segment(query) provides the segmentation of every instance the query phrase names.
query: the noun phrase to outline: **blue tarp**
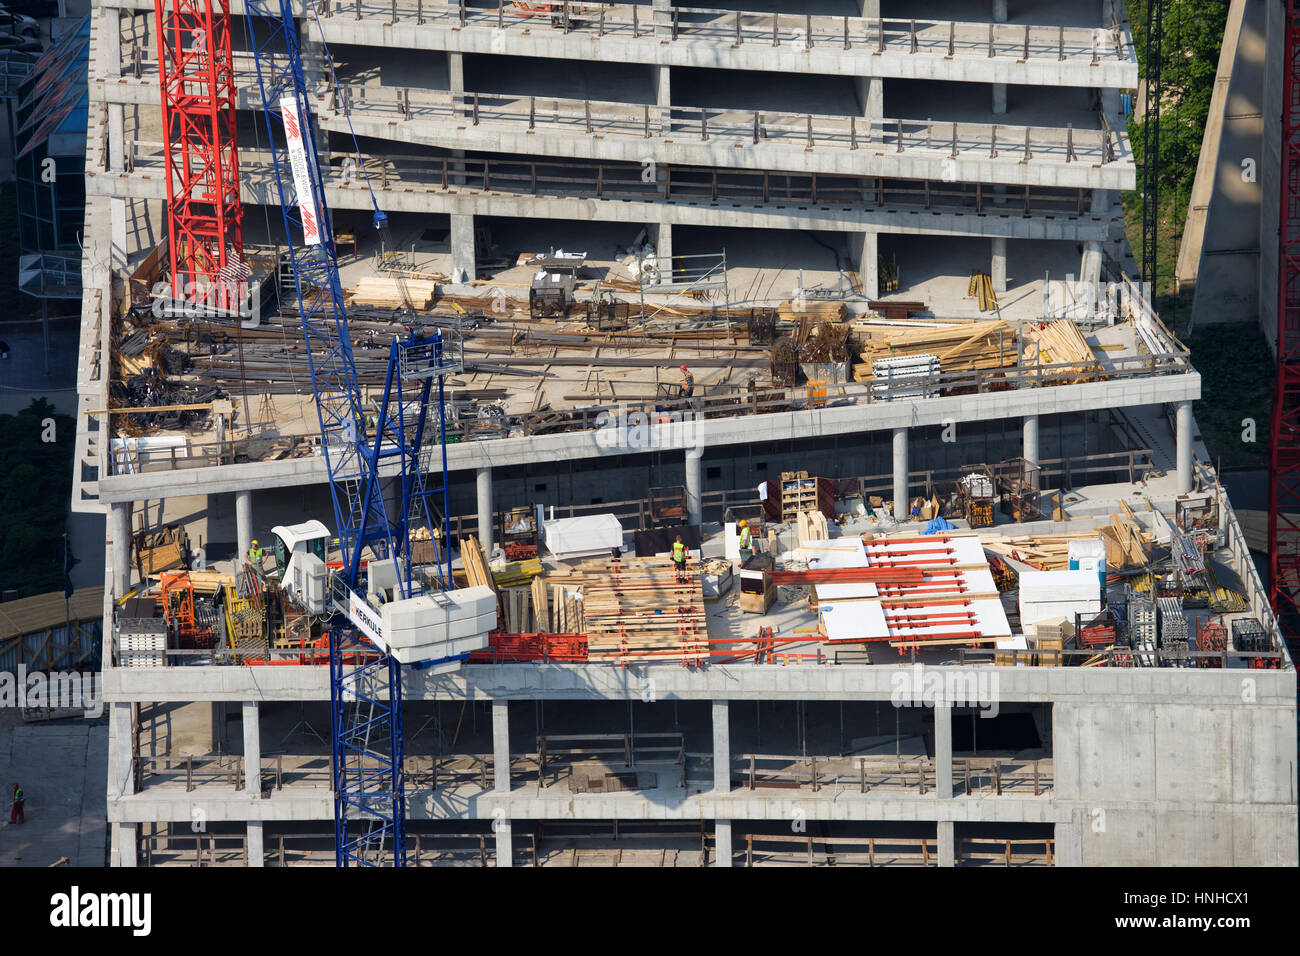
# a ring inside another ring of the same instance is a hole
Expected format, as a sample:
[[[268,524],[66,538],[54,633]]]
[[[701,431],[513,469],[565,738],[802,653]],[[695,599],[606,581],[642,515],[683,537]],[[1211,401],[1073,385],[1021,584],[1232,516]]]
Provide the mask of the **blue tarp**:
[[[942,517],[936,517],[929,522],[926,527],[921,533],[925,535],[930,535],[945,531],[956,530],[956,526]]]

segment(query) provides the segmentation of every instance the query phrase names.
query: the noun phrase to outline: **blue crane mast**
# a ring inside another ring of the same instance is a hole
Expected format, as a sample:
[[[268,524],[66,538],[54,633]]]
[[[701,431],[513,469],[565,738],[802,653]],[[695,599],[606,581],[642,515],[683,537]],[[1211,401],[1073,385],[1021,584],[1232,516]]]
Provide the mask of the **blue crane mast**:
[[[249,0],[246,8],[299,315],[307,352],[343,567],[328,575],[325,605],[330,649],[331,705],[337,865],[405,865],[405,810],[401,708],[402,696],[400,664],[383,639],[378,612],[360,593],[364,551],[391,567],[389,596],[398,601],[451,588],[446,467],[445,377],[461,368],[438,332],[422,335],[411,332],[392,341],[382,400],[368,412],[358,382],[317,144],[317,130],[305,80],[296,26],[289,0]],[[417,570],[410,554],[413,536],[421,527],[433,533],[428,537],[440,551],[434,563]],[[386,219],[371,191],[376,229],[386,233]],[[434,381],[437,385],[436,422],[430,420]]]

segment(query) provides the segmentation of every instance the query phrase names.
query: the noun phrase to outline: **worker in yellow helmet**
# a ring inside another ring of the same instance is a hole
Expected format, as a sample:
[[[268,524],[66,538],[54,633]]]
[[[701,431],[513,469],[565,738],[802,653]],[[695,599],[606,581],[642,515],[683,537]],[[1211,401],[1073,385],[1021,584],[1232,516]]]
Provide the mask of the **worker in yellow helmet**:
[[[677,534],[671,548],[671,557],[676,569],[678,582],[684,581],[686,577],[686,569],[689,551],[680,534]]]
[[[261,570],[263,562],[264,551],[260,546],[258,541],[254,538],[247,553],[247,560],[256,569]]]
[[[738,523],[740,556],[742,564],[754,555],[753,549],[752,534],[748,523],[745,519],[741,519]]]

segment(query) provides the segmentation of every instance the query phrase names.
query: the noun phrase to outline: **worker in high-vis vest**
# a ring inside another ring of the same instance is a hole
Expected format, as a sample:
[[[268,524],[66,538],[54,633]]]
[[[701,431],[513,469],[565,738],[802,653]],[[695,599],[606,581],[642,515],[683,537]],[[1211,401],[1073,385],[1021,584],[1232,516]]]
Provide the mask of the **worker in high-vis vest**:
[[[693,374],[686,365],[681,365],[680,370],[683,374],[683,380],[680,387],[680,394],[682,398],[687,399],[693,397],[694,389],[694,378]]]
[[[25,814],[24,810],[25,802],[25,793],[19,784],[16,781],[12,786],[12,806],[10,823],[25,823]]]
[[[752,534],[747,521],[742,519],[738,522],[739,538],[739,546],[741,562],[743,563],[753,556],[753,547]]]
[[[253,540],[247,554],[247,560],[255,568],[260,570],[262,568],[264,551],[260,546],[258,540]]]
[[[676,536],[671,548],[671,558],[676,566],[677,574],[679,581],[684,579],[686,571],[686,566],[689,552],[680,534]]]

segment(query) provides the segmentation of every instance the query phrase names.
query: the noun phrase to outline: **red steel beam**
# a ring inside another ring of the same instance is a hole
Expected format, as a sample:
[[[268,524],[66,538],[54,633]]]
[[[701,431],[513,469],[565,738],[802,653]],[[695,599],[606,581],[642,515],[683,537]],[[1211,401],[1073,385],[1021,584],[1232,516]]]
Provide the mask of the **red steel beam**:
[[[228,0],[155,0],[164,142],[172,297],[226,311],[238,306],[235,284],[249,277],[242,255],[242,213],[236,140],[236,91],[233,67]]]

